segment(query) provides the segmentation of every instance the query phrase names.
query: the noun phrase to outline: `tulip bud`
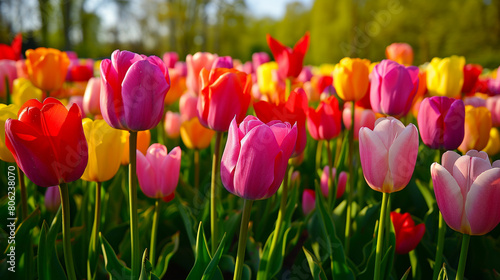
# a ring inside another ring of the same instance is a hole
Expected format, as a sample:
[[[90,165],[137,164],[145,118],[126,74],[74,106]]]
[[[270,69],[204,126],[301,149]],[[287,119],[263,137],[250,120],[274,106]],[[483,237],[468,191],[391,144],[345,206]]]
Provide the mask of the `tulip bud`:
[[[414,222],[409,213],[402,214],[395,212],[391,212],[390,215],[394,228],[396,240],[396,246],[395,251],[399,254],[406,254],[415,249],[422,238],[425,232],[425,224],[420,224],[415,226]]]
[[[306,189],[303,191],[302,200],[302,209],[305,216],[306,216],[312,212],[315,208],[315,191],[311,189]]]
[[[61,204],[60,194],[58,185],[54,186],[48,187],[45,193],[44,202],[45,206],[49,211],[54,213],[57,212]]]

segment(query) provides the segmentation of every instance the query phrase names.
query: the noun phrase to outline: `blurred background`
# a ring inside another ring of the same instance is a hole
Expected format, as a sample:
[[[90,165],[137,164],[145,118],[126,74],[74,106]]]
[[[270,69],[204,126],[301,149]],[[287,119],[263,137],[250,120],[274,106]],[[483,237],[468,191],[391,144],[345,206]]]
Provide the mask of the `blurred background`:
[[[177,51],[182,61],[186,54],[204,51],[231,56],[245,61],[250,60],[252,52],[269,51],[265,38],[268,33],[290,47],[309,29],[311,36],[310,48],[305,59],[305,64],[335,63],[346,56],[367,58],[376,61],[383,59],[385,47],[393,42],[407,42],[414,48],[416,65],[436,58],[455,54],[465,56],[468,63],[477,63],[491,68],[500,66],[500,0],[456,0],[452,1],[412,0],[236,0],[0,0],[0,43],[9,43],[18,32],[23,33],[23,50],[43,46],[76,51],[80,57],[100,58],[109,56],[114,49],[125,49],[140,53],[160,55],[167,51]]]

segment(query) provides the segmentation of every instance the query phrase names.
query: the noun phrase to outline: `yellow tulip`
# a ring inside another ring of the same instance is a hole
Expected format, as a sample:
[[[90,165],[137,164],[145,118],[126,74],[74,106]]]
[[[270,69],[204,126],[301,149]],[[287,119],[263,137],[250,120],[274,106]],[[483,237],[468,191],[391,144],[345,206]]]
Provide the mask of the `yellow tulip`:
[[[7,162],[14,162],[15,160],[10,150],[6,147],[5,140],[5,123],[8,118],[17,119],[17,114],[19,110],[19,106],[12,104],[10,105],[0,104],[0,160]]]
[[[112,128],[103,120],[96,120],[94,121],[86,117],[82,122],[85,136],[88,146],[88,164],[81,178],[86,181],[101,182],[111,179],[117,172],[119,168],[123,149],[122,136],[122,131]]]
[[[490,137],[487,146],[482,150],[485,152],[490,156],[492,156],[497,155],[500,151],[500,134],[497,128],[492,128],[490,131]]]
[[[65,80],[70,62],[67,54],[56,49],[40,47],[36,49],[30,49],[26,51],[26,64],[29,77],[33,84],[44,91],[53,91],[61,88]]]
[[[186,147],[190,149],[202,149],[207,148],[210,144],[212,138],[215,133],[213,130],[205,128],[199,121],[197,117],[194,117],[189,120],[182,123],[180,130],[181,137]]]
[[[146,130],[142,131],[138,131],[137,140],[137,149],[143,153],[145,155],[150,144],[151,138],[151,134],[149,130]],[[129,163],[129,132],[123,129],[122,134],[122,142],[124,143],[122,156],[121,159],[121,164],[124,165],[128,165]]]
[[[42,102],[44,95],[42,90],[33,85],[29,79],[23,78],[19,78],[13,81],[12,102],[19,106],[21,106],[30,99],[36,99]]]
[[[357,101],[364,97],[367,91],[369,84],[369,69],[370,61],[365,59],[351,58],[345,57],[335,67],[333,73],[333,83],[339,97],[345,101]]]
[[[443,59],[437,58],[432,59],[427,68],[427,85],[428,91],[431,96],[445,96],[455,98],[460,96],[462,87],[464,82],[464,78],[463,69],[465,65],[465,58],[462,56],[451,56]]]
[[[274,62],[269,62],[261,64],[257,69],[257,79],[259,91],[264,95],[269,95],[273,93],[276,89],[276,85],[277,81],[273,77],[273,71],[277,71],[278,69],[278,65],[277,63],[273,61]]]
[[[335,64],[327,64],[325,63],[320,65],[318,70],[319,73],[317,74],[322,75],[332,75],[333,70],[334,72]]]
[[[490,137],[490,132],[492,125],[491,113],[489,111],[486,107],[474,107],[471,105],[467,105],[465,108],[465,127],[464,125],[465,132],[464,139],[462,143],[458,149],[464,154],[471,149],[480,150],[484,149],[487,145]]]

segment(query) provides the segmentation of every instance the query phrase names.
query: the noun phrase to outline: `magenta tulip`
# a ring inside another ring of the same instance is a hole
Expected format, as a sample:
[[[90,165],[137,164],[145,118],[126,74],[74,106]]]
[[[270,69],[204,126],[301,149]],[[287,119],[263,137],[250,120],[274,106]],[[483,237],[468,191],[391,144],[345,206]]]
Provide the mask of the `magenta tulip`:
[[[470,150],[466,155],[462,156],[452,151],[444,153],[442,159],[442,165],[434,162],[431,167],[431,174],[437,203],[445,221],[450,228],[462,233],[472,235],[483,235],[489,232],[499,224],[500,220],[500,178],[500,161],[498,160],[491,165],[487,153],[474,150]]]
[[[57,212],[61,204],[60,194],[58,186],[52,186],[48,187],[45,193],[44,200],[45,207],[51,212]]]
[[[418,88],[419,79],[418,76],[419,71],[418,67],[412,66],[407,67],[390,60],[384,60],[376,65],[371,73],[370,97],[370,101],[373,111],[380,113],[395,116],[403,116],[407,114],[411,108],[412,103]]]
[[[376,121],[374,130],[364,127],[359,130],[359,149],[362,168],[365,179],[369,186],[374,190],[386,193],[392,193],[403,189],[409,182],[413,173],[416,161],[419,144],[418,130],[412,123],[405,127],[402,122],[392,117],[381,118]]]
[[[149,57],[126,51],[121,51],[117,50],[112,53],[111,59],[106,59],[101,62],[101,74],[102,80],[100,102],[101,112],[104,120],[113,128],[133,131],[148,130],[155,127],[162,119],[164,107],[163,101],[170,87],[170,81],[168,72],[162,60],[154,55]]]
[[[500,96],[495,96],[493,97],[489,97],[486,101],[486,106],[490,112],[491,113],[492,121],[492,126],[496,127],[500,127]]]
[[[346,186],[347,180],[347,173],[343,170],[339,175],[337,184],[337,188],[336,199],[339,199],[344,194]],[[320,181],[321,189],[322,193],[325,198],[328,198],[329,189],[328,186],[328,182],[329,178],[328,174],[329,166],[325,166],[322,173]],[[331,172],[332,172],[332,178],[335,178],[336,174],[336,168],[333,168]]]
[[[306,189],[303,191],[302,200],[302,208],[304,215],[307,215],[312,212],[315,208],[315,191],[311,189]]]
[[[258,53],[253,53],[252,56],[253,69],[256,70],[261,64],[266,63],[270,61],[270,59],[269,55],[265,52],[256,52]]]
[[[417,119],[422,140],[428,147],[435,149],[445,149],[450,150],[457,149],[463,141],[464,135],[465,111],[464,103],[460,100],[443,96],[433,96],[435,97],[425,98],[421,103]]]
[[[238,127],[235,117],[229,128],[227,143],[222,157],[221,168],[220,170],[222,183],[228,191],[240,197],[250,200],[256,200],[268,198],[275,194],[281,184],[286,172],[288,161],[294,150],[297,137],[297,127],[280,121],[272,121],[266,124],[262,122],[253,116],[247,116]]]
[[[212,67],[212,69],[217,68],[229,68],[227,69],[233,68],[233,61],[231,57],[229,56],[225,56],[223,57],[219,57],[214,60]]]
[[[178,182],[181,162],[181,149],[176,147],[168,153],[167,148],[163,145],[155,143],[148,148],[146,155],[144,155],[137,149],[137,175],[140,187],[146,196],[153,198],[173,197]]]

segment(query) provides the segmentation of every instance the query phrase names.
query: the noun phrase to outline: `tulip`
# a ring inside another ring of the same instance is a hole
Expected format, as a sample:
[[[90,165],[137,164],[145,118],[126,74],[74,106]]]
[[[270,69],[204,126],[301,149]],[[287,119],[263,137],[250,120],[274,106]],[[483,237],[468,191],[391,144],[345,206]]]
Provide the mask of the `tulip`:
[[[397,212],[391,212],[390,215],[394,228],[396,240],[395,252],[399,254],[406,254],[415,249],[422,238],[425,232],[425,224],[415,225],[413,220],[409,213],[402,214]]]
[[[391,117],[386,118],[381,118],[376,121],[373,131],[366,127],[362,127],[359,132],[359,146],[361,163],[364,176],[369,186],[374,190],[386,193],[390,193],[402,190],[407,185],[411,178],[415,166],[418,150],[419,143],[418,130],[412,123],[405,127],[401,121]]]
[[[363,98],[367,92],[369,84],[369,61],[365,59],[354,58],[354,59],[346,57],[341,60],[335,67],[333,71],[333,84],[340,98],[345,101],[357,101]]]
[[[164,129],[167,136],[170,138],[174,139],[179,137],[180,131],[181,121],[181,117],[179,113],[176,113],[169,111],[165,114],[164,127]]]
[[[262,64],[258,67],[256,71],[258,88],[261,94],[268,96],[272,96],[273,93],[277,91],[277,89],[279,82],[274,74],[278,68],[278,64],[275,62],[268,62]]]
[[[246,115],[250,103],[251,97],[250,93],[251,87],[251,77],[247,74],[234,69],[217,68],[210,71],[203,69],[200,74],[201,88],[197,106],[198,117],[202,125],[219,132],[228,131],[231,120],[236,116],[237,122],[241,122]]]
[[[328,170],[329,172],[329,166],[325,166],[322,173],[320,181],[321,189],[322,193],[325,198],[328,198],[329,190],[328,182],[329,178]],[[344,193],[346,188],[347,178],[347,173],[343,171],[339,174],[337,185],[336,199],[337,199],[341,198]],[[331,174],[332,173],[331,178],[335,178],[336,174],[336,168],[332,168]]]
[[[17,77],[16,62],[12,60],[0,60],[0,97],[4,98],[6,97],[7,89],[7,85],[5,84],[6,80],[8,83],[8,87],[10,94],[12,91],[13,86],[13,82]]]
[[[500,151],[500,134],[497,128],[492,128],[490,131],[490,137],[487,146],[482,150],[485,152],[490,156],[493,156],[499,153]]]
[[[30,99],[36,99],[42,102],[45,96],[42,90],[34,86],[29,79],[23,78],[19,78],[14,80],[13,84],[12,95],[12,102],[20,107]]]
[[[112,55],[111,59],[106,59],[101,62],[101,75],[102,79],[100,101],[101,112],[104,119],[112,128],[122,129],[131,131],[148,130],[155,127],[159,123],[162,118],[164,108],[163,101],[170,87],[170,81],[168,72],[162,60],[155,56],[148,57],[130,52],[115,50]]]
[[[303,191],[302,200],[302,209],[305,216],[309,215],[315,208],[315,191],[311,189],[306,189]]]
[[[178,61],[179,60],[179,56],[177,52],[165,52],[163,55],[163,62],[165,63],[166,67],[170,69],[175,67],[175,65]]]
[[[24,78],[29,79],[29,76],[27,70],[26,64],[24,59],[23,59],[16,61],[16,70],[18,78]]]
[[[338,136],[341,130],[341,113],[339,109],[338,101],[334,96],[330,96],[325,100],[321,101],[317,109],[309,108],[307,112],[307,124],[309,132],[312,138],[316,140],[330,140]]]
[[[297,78],[298,81],[304,83],[310,81],[311,81],[312,77],[313,77],[312,68],[311,66],[304,66],[301,72]],[[333,81],[333,78],[332,79]]]
[[[144,131],[139,131],[137,137],[137,150],[141,151],[145,155],[150,144],[151,138],[151,133],[148,129]],[[121,164],[124,165],[128,165],[129,163],[129,134],[127,131],[123,131],[122,136],[122,141],[124,144],[123,150],[121,158]]]
[[[163,145],[155,143],[148,148],[146,155],[139,151],[137,151],[137,173],[140,187],[146,196],[153,198],[161,198],[169,196],[173,198],[176,187],[178,183],[181,161],[181,149],[176,147],[168,153],[167,148]]]
[[[100,97],[101,81],[101,77],[94,77],[89,79],[85,90],[83,102],[83,107],[85,114],[96,115],[101,115],[100,108]]]
[[[85,117],[83,107],[83,96],[71,96],[68,100],[68,104],[65,106],[69,109],[74,104],[76,104],[77,105],[81,115],[82,119]]]
[[[370,109],[365,109],[361,107],[355,106],[354,133],[354,140],[358,140],[359,130],[362,127],[367,127],[373,130],[376,120],[376,116],[374,112]],[[342,117],[344,125],[348,131],[351,129],[352,116],[351,111],[352,104],[349,102],[344,103],[344,108],[342,112]]]
[[[258,52],[252,54],[252,59],[253,69],[255,70],[261,65],[265,63],[270,62],[270,58],[268,54],[265,52]]]
[[[182,120],[185,121],[189,120],[195,117],[197,117],[197,110],[198,96],[196,96],[188,92],[180,97],[179,104],[179,109],[181,116]]]
[[[461,91],[464,81],[464,76],[463,69],[465,65],[465,58],[460,56],[451,56],[443,59],[437,58],[432,59],[427,69],[427,86],[430,96],[446,96],[456,98],[460,96]]]
[[[59,191],[58,186],[52,186],[48,187],[45,193],[44,199],[44,203],[47,210],[54,213],[57,212],[61,204],[61,200]]]
[[[216,54],[212,54],[207,52],[198,52],[193,55],[188,54],[186,58],[187,72],[186,84],[188,90],[198,96],[202,87],[199,80],[201,69],[211,70],[213,63],[218,56]]]
[[[69,111],[57,100],[53,98],[47,98],[43,103],[33,99],[24,104],[19,113],[19,120],[10,119],[5,122],[6,145],[14,156],[16,162],[29,179],[38,186],[47,187],[74,181],[80,178],[86,167],[88,158],[87,145],[81,122],[81,116],[76,105],[72,106]]]
[[[215,59],[211,68],[211,69],[220,68],[229,68],[227,69],[233,68],[233,61],[231,57],[229,56],[225,56],[223,57],[219,57]]]
[[[86,168],[82,176],[82,180],[97,182],[103,182],[112,178],[118,171],[120,165],[123,149],[122,132],[109,126],[104,120],[97,120],[93,121],[86,117],[82,122],[84,131],[88,146],[89,152],[89,160]]]
[[[458,148],[462,153],[466,152],[473,149],[477,150],[481,150],[485,148],[489,140],[490,132],[492,125],[491,113],[484,107],[478,107],[476,108],[470,105],[465,107],[465,123],[464,128],[465,132],[463,141]]]
[[[412,66],[406,67],[390,60],[384,60],[375,66],[371,74],[370,102],[373,110],[378,113],[396,116],[403,116],[407,114],[411,108],[413,100],[417,91],[418,83],[418,67]]]
[[[185,93],[186,89],[186,77],[182,76],[178,69],[172,68],[174,69],[169,69],[169,71],[171,82],[171,87],[168,94],[165,97],[164,101],[165,105],[170,105],[174,103]]]
[[[293,155],[296,156],[300,154],[304,151],[307,142],[306,125],[305,127],[306,119],[306,112],[308,109],[307,104],[307,97],[305,92],[302,88],[298,88],[292,91],[286,103],[277,105],[263,101],[258,102],[254,104],[254,109],[258,118],[264,122],[269,122],[273,120],[279,120],[293,124],[297,124],[298,133],[297,137],[297,141]]]
[[[292,126],[288,123],[283,123],[279,121],[273,121],[266,124],[252,116],[247,116],[238,127],[235,117],[231,122],[227,143],[222,157],[221,168],[221,179],[224,186],[228,191],[238,196],[248,200],[254,200],[265,199],[275,194],[281,184],[284,177],[288,161],[293,152],[297,136],[297,125]]]
[[[187,63],[186,62],[178,61],[175,64],[175,65],[174,69],[178,72],[180,76],[186,78],[187,76],[188,71],[187,67]]]
[[[316,75],[311,78],[311,82],[316,89],[318,93],[322,93],[327,92],[327,93],[336,92],[336,91],[333,87],[333,77],[330,75]]]
[[[0,44],[0,60],[17,60],[21,59],[22,39],[22,34],[18,33],[20,34],[16,35],[12,42],[10,46],[5,44]]]
[[[500,198],[500,161],[496,161],[491,165],[488,156],[485,152],[479,152],[475,150],[469,150],[466,155],[462,156],[452,151],[444,153],[442,159],[442,165],[434,162],[431,166],[431,172],[437,204],[442,213],[444,219],[448,226],[454,230],[465,234],[474,235],[483,235],[491,231],[500,221],[500,205],[498,202]]]
[[[469,96],[467,97],[463,98],[465,106],[470,105],[474,107],[486,107],[486,99],[476,96]]]
[[[204,149],[208,147],[215,133],[215,131],[206,128],[199,122],[198,118],[194,118],[183,122],[180,129],[180,134],[183,141],[186,147],[190,149]]]
[[[413,61],[413,50],[411,46],[409,44],[405,43],[392,43],[391,45],[387,46],[385,51],[386,55],[386,58],[396,62],[400,64],[407,65],[412,65]]]
[[[303,66],[303,60],[307,52],[309,45],[309,32],[306,33],[295,45],[293,49],[290,48],[283,45],[278,41],[267,34],[267,42],[275,60],[278,64],[278,74],[280,79],[284,80],[288,78],[297,78],[301,71]]]
[[[70,63],[67,74],[66,79],[66,80],[72,82],[86,82],[91,78],[94,76],[94,71],[93,69],[94,65],[94,61],[91,59],[74,59],[70,61]]]
[[[492,126],[496,127],[500,127],[500,96],[495,96],[493,97],[489,97],[486,101],[486,106],[489,111],[490,111],[492,119]]]
[[[13,155],[6,145],[6,141],[5,126],[7,119],[17,119],[17,114],[19,110],[19,106],[13,104],[9,105],[1,104],[0,102],[0,160],[7,162],[16,162]]]
[[[26,64],[30,81],[37,87],[48,92],[60,89],[64,83],[70,62],[65,52],[62,52],[56,49],[40,47],[36,49],[30,49],[26,51]]]
[[[491,78],[485,81],[486,84],[489,92],[490,92],[494,95],[496,95],[500,94],[500,66],[496,71],[496,78]],[[479,92],[487,92],[484,90],[479,90]]]
[[[483,69],[481,65],[475,64],[468,64],[466,65],[465,65],[463,70],[464,74],[464,81],[461,92],[466,93],[473,93],[473,91],[478,80],[480,74],[481,74]]]
[[[464,135],[465,108],[464,103],[460,100],[443,96],[426,98],[421,102],[418,117],[418,123],[422,140],[426,145],[433,149],[443,149],[450,150],[457,149],[463,141]]]

